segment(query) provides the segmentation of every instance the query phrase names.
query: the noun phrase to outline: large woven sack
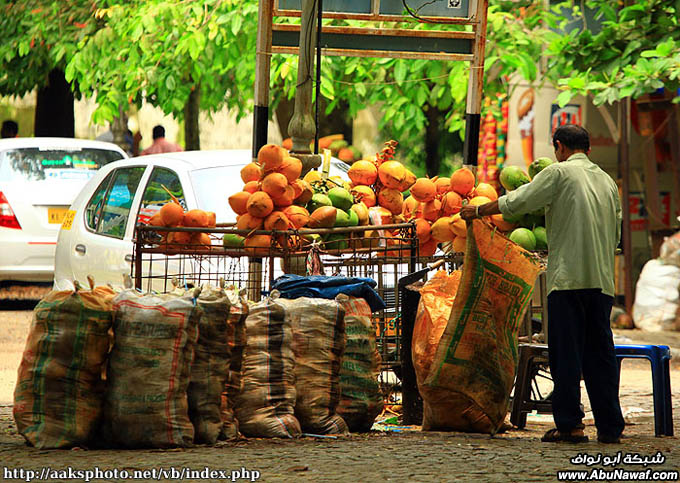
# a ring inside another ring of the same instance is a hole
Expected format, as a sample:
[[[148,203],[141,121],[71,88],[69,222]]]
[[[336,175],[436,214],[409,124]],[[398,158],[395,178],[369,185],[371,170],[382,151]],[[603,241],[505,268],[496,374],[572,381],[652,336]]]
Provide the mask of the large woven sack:
[[[449,321],[440,341],[425,381],[419,388],[424,401],[423,430],[452,430],[495,434],[505,419],[510,393],[513,386],[517,362],[517,337],[520,323],[530,302],[534,284],[541,267],[531,254],[501,235],[486,222],[475,219],[468,230],[462,278],[453,305]]]
[[[351,432],[365,432],[370,430],[377,416],[381,413],[384,403],[378,380],[380,372],[381,359],[377,347],[375,327],[372,322],[370,305],[362,298],[352,297],[336,299],[345,310],[345,322],[346,344],[340,372],[341,397],[337,412],[346,423]]]
[[[19,370],[14,396],[13,413],[19,432],[30,445],[43,449],[64,448],[88,444],[94,435],[101,417],[103,398],[102,370],[105,364],[109,345],[109,331],[112,321],[112,291],[105,287],[98,287],[92,290],[50,291],[36,306]]]
[[[296,397],[295,378],[295,361],[292,345],[292,331],[290,319],[286,318],[284,306],[273,296],[256,303],[249,305],[249,313],[245,323],[247,344],[243,352],[241,391],[235,400],[235,408],[240,430],[244,435],[252,437],[273,437],[290,438],[299,436],[301,432],[300,425],[294,414]]]
[[[293,300],[281,299],[277,300],[286,309],[286,317],[290,319],[293,330],[293,348],[295,356],[295,381],[296,393],[295,414],[304,432],[317,434],[346,433],[348,429],[344,421],[336,412],[340,399],[340,377],[341,363],[345,345],[344,309],[337,301],[317,298],[301,297]],[[337,297],[347,297],[341,294]]]
[[[420,299],[415,320],[412,339],[412,359],[418,385],[422,385],[428,374],[441,338],[448,323],[456,293],[459,286],[462,274],[462,270],[456,270],[450,274],[445,270],[439,270],[419,289]]]
[[[193,443],[194,429],[188,415],[187,391],[201,311],[191,294],[180,296],[169,294],[165,295],[141,294],[127,289],[114,298],[114,346],[109,359],[105,415],[108,434],[113,444],[131,448],[151,447],[155,448],[186,447]]]
[[[235,400],[242,389],[242,378],[241,378],[243,354],[246,344],[246,338],[245,321],[249,312],[249,308],[244,289],[239,292],[230,288],[226,293],[230,300],[230,308],[228,316],[228,323],[231,333],[228,343],[230,359],[226,383],[222,393],[221,407],[223,424],[219,439],[223,440],[236,438],[239,434],[239,428],[234,409]]]
[[[199,324],[199,332],[194,359],[191,369],[191,379],[187,391],[190,419],[194,427],[194,444],[215,444],[223,428],[222,396],[227,382],[230,359],[229,341],[233,338],[234,327],[229,324],[231,302],[224,289],[204,286],[197,300],[202,312]]]

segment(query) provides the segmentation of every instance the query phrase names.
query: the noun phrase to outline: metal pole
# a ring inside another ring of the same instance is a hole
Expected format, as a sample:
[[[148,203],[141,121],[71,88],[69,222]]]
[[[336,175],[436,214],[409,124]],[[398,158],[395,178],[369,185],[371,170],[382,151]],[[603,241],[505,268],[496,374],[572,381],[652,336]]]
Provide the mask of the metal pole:
[[[470,67],[465,119],[466,119],[466,126],[463,156],[463,164],[470,167],[476,177],[480,126],[483,83],[483,72],[485,56],[485,50],[487,23],[487,16],[488,0],[478,0],[475,16],[475,36],[473,58]]]
[[[273,0],[259,0],[258,27],[256,46],[256,67],[254,93],[253,144],[253,159],[256,159],[260,148],[267,143],[268,134],[270,73],[272,38],[272,22]]]
[[[314,150],[313,149],[314,154],[319,154],[319,113],[321,77],[321,41],[322,27],[323,5],[322,0],[318,0],[317,30],[316,35],[316,75],[315,98],[316,99],[315,106],[315,121]]]
[[[620,135],[619,154],[621,178],[622,178],[622,211],[623,219],[622,236],[624,260],[624,292],[626,312],[632,314],[633,297],[632,278],[632,252],[629,197],[630,193],[630,154],[629,150],[630,118],[630,98],[626,98],[619,102]]]

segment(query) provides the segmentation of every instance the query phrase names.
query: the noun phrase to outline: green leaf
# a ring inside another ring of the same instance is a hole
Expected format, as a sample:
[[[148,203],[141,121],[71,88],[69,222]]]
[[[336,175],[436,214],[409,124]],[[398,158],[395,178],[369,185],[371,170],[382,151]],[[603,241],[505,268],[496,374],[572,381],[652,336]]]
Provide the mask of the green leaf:
[[[563,107],[568,104],[571,99],[573,96],[571,91],[563,91],[558,95],[557,100],[557,102],[560,107]]]
[[[321,96],[322,95],[329,100],[333,100],[335,97],[335,90],[332,82],[328,81],[328,80],[324,82],[322,78],[320,89]]]
[[[174,77],[171,75],[166,76],[165,85],[166,86],[168,90],[172,91],[175,90],[176,85]]]
[[[394,76],[396,81],[398,82],[402,82],[406,79],[407,71],[408,73],[407,67],[405,61],[401,60],[400,60],[396,62],[394,70]]]

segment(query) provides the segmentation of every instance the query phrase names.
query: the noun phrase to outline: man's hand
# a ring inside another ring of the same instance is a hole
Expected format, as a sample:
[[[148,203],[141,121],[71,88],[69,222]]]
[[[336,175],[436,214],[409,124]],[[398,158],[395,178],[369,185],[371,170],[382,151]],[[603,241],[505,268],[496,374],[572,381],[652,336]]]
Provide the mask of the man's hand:
[[[476,218],[477,218],[476,213],[476,206],[468,204],[462,206],[460,213],[461,218],[465,220],[466,221],[470,221]]]

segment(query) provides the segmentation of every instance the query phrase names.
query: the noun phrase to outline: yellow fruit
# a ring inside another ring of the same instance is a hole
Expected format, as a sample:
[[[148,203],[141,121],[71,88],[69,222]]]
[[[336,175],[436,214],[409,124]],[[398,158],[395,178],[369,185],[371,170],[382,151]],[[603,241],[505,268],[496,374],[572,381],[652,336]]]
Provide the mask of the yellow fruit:
[[[350,192],[354,197],[357,202],[363,202],[368,208],[372,207],[376,205],[376,196],[373,190],[368,186],[361,185],[357,185],[350,190]]]
[[[359,160],[352,165],[348,171],[348,176],[355,185],[362,185],[369,186],[375,183],[378,175],[378,170],[374,163],[366,160]]]
[[[465,220],[461,219],[460,214],[456,214],[451,217],[451,228],[454,234],[458,237],[465,238],[467,235],[467,226]]]
[[[400,187],[401,183],[405,181],[406,177],[406,169],[399,161],[386,161],[378,167],[378,175],[383,185],[387,188],[398,190]]]
[[[433,223],[431,229],[432,237],[439,242],[443,242],[452,241],[455,236],[451,226],[453,222],[452,217],[442,217]]]

